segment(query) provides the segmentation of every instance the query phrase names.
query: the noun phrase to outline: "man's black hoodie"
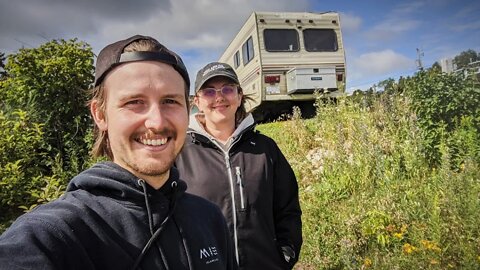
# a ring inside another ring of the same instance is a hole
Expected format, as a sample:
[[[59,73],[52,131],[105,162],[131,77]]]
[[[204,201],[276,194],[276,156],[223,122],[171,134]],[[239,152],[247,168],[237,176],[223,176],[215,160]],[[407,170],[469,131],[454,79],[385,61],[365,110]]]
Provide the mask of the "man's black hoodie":
[[[234,265],[228,230],[220,210],[210,202],[185,192],[186,184],[178,178],[178,172],[172,167],[169,180],[157,191],[123,168],[111,162],[97,164],[77,176],[70,182],[66,193],[59,199],[36,208],[32,211],[18,218],[11,227],[0,236],[0,269],[131,269],[135,268],[148,269],[232,269]]]

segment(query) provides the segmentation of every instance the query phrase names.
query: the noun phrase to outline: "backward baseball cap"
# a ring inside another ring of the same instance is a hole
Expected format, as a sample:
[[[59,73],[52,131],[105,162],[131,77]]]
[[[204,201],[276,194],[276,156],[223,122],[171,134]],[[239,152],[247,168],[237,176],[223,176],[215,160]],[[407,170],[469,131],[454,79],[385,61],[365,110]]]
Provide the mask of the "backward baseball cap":
[[[115,42],[106,46],[106,47],[101,50],[97,58],[95,72],[95,87],[99,85],[110,71],[120,64],[137,61],[156,61],[168,64],[174,68],[182,77],[187,85],[187,90],[190,86],[190,82],[187,70],[180,56],[167,48],[152,37],[139,35],[136,35],[129,38]],[[128,45],[139,40],[150,40],[158,44],[159,49],[155,51],[145,51],[123,52]]]
[[[195,85],[195,93],[197,93],[203,85],[206,82],[210,79],[219,76],[223,76],[228,78],[232,80],[239,85],[239,80],[237,75],[231,66],[225,63],[217,62],[213,62],[208,64],[204,67],[198,71],[196,78]]]

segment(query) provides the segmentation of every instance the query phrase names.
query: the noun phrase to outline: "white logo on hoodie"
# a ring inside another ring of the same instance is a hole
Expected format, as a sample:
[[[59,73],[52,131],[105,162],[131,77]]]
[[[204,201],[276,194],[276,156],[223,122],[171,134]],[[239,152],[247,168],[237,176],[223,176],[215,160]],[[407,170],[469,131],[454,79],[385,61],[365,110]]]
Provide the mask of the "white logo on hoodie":
[[[200,254],[200,259],[203,260],[207,260],[206,263],[207,264],[208,264],[219,261],[217,249],[215,246],[208,246],[210,247],[203,248],[199,250]]]

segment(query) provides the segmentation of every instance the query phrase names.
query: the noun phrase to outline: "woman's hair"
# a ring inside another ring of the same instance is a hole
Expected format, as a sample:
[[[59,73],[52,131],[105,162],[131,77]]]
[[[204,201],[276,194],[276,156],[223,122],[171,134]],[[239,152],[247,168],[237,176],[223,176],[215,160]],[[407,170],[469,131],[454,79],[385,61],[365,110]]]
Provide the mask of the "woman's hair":
[[[243,93],[243,90],[240,85],[238,88],[238,93],[241,94],[242,94],[242,99],[240,103],[240,105],[237,109],[235,115],[235,126],[237,126],[245,119],[248,114],[247,110],[246,112],[245,103],[248,101],[253,101],[253,98],[249,95],[247,95]]]
[[[113,154],[110,148],[109,140],[107,131],[101,131],[96,124],[94,127],[94,143],[92,148],[91,153],[93,157],[98,157],[105,156],[112,160],[113,160]],[[146,39],[142,39],[133,42],[124,48],[123,52],[148,51],[156,52],[163,50],[162,46],[158,43],[152,40]],[[90,90],[91,100],[87,102],[89,107],[94,100],[98,103],[98,108],[101,112],[105,114],[106,104],[107,100],[107,96],[105,91],[104,80],[98,85]],[[190,107],[189,104],[189,88],[185,82],[185,96],[187,113]]]

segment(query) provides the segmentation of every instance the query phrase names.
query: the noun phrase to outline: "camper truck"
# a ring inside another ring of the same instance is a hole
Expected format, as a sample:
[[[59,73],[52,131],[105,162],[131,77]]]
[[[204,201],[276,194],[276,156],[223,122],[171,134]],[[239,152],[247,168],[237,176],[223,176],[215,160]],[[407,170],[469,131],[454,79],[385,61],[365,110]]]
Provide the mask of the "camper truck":
[[[285,113],[291,113],[293,106],[298,106],[301,110],[303,115],[313,115],[315,111],[314,103],[317,97],[334,98],[344,92],[345,80],[345,55],[338,12],[311,13],[295,12],[253,12],[221,56],[219,61],[230,64],[235,70],[239,77],[244,94],[248,95],[252,100],[246,103],[247,110],[251,111],[256,119],[260,121],[277,117]]]

